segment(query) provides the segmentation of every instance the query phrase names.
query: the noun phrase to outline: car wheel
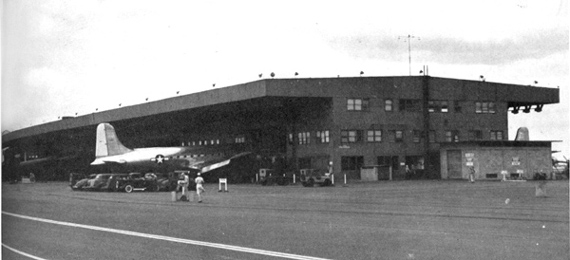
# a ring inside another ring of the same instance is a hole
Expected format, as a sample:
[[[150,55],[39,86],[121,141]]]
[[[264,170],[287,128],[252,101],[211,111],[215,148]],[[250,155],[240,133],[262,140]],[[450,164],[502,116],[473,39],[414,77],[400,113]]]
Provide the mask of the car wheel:
[[[314,183],[314,179],[311,178],[307,180],[307,186],[305,187],[313,187]]]
[[[129,184],[127,185],[126,185],[124,189],[126,191],[124,192],[130,193],[132,192],[134,188],[133,187],[133,186]]]

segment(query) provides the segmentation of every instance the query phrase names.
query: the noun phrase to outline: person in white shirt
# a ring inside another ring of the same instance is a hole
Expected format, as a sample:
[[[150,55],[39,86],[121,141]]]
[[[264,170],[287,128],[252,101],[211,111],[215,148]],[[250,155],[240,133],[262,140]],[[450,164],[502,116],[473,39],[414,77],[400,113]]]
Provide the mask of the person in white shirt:
[[[194,180],[196,184],[196,192],[198,196],[198,202],[200,203],[202,202],[202,198],[201,194],[206,191],[205,190],[203,187],[204,182],[205,183],[204,179],[202,178],[200,173],[198,173],[196,179]]]
[[[182,196],[186,196],[186,201],[187,199],[187,192],[189,184],[189,176],[185,174],[182,174],[181,178],[179,179],[177,183],[178,184],[177,191],[179,186],[180,187],[182,188]]]

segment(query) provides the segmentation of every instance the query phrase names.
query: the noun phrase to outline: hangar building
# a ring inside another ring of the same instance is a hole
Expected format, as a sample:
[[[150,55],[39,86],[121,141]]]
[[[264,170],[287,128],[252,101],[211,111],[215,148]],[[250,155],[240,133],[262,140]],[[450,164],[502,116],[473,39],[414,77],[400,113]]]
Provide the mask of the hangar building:
[[[214,148],[227,153],[250,151],[264,158],[284,158],[287,172],[305,168],[325,169],[332,162],[334,174],[344,174],[353,179],[360,179],[360,167],[364,165],[392,165],[394,178],[406,178],[406,169],[413,169],[417,178],[441,178],[449,175],[441,164],[440,151],[443,144],[468,142],[500,142],[508,140],[508,113],[540,112],[545,104],[559,103],[559,89],[425,76],[393,77],[306,78],[282,79],[267,79],[186,95],[73,117],[19,130],[3,135],[2,147],[11,147],[5,152],[7,169],[19,169],[39,161],[42,169],[36,169],[36,175],[52,176],[47,178],[64,178],[69,171],[89,171],[89,164],[94,158],[96,125],[102,122],[108,122],[114,125],[123,144],[130,148],[165,146],[190,146]]]

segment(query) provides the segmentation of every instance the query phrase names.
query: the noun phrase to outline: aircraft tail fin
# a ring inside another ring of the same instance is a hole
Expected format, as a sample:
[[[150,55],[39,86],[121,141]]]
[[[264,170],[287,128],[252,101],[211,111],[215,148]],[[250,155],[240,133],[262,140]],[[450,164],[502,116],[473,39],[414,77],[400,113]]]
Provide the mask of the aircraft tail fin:
[[[520,127],[519,129],[518,127],[517,133],[515,139],[515,141],[529,141],[529,132],[528,128],[524,127]]]
[[[132,151],[132,150],[124,146],[119,140],[116,134],[114,127],[108,123],[100,123],[97,128],[96,149],[96,158],[123,154]]]

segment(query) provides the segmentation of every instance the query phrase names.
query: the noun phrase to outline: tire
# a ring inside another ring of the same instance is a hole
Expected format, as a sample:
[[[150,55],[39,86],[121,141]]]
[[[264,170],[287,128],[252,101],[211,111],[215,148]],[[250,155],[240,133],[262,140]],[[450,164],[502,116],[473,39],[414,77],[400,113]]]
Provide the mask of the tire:
[[[125,192],[130,193],[132,192],[134,188],[131,184],[127,184],[124,188]]]
[[[314,185],[314,179],[310,178],[311,179],[308,179],[306,183],[307,183],[307,186],[305,187],[313,187]]]

